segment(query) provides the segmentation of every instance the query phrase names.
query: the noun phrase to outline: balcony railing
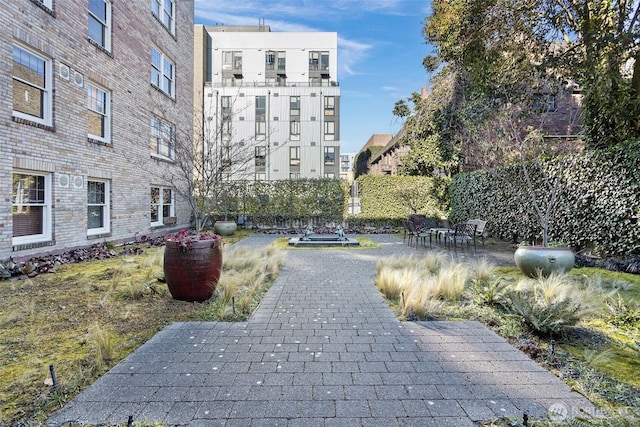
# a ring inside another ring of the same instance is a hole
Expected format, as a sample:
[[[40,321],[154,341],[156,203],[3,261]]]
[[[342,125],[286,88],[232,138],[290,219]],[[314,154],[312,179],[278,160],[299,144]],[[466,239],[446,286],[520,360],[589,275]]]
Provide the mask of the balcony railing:
[[[339,82],[333,81],[323,81],[311,83],[312,82],[295,82],[287,81],[280,85],[279,82],[247,82],[244,78],[230,82],[220,82],[216,84],[212,82],[206,82],[204,87],[339,87]]]

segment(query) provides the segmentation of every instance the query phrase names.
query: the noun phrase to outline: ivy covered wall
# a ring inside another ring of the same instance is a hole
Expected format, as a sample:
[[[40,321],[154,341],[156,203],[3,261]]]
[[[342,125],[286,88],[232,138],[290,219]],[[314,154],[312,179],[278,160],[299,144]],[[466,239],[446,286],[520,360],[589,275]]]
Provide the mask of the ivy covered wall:
[[[540,162],[541,170],[532,165],[533,176],[540,201],[545,199],[542,178],[563,166],[561,187],[554,213],[550,222],[550,239],[570,244],[577,250],[587,249],[601,255],[618,256],[640,254],[640,141],[633,141],[603,150],[588,151],[583,154]],[[491,171],[484,170],[455,175],[449,189],[451,211],[450,222],[455,223],[471,218],[480,218],[488,220],[486,230],[493,235],[517,241],[541,241],[541,230],[525,185],[521,167],[515,166]]]

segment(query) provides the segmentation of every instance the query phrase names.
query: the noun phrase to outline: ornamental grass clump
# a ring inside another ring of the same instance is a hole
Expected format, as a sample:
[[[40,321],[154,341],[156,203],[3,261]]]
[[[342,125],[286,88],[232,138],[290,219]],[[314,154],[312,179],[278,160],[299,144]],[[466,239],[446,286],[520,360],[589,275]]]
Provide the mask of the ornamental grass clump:
[[[533,332],[543,335],[558,335],[568,327],[573,326],[580,320],[591,312],[590,298],[586,293],[579,290],[576,284],[568,275],[554,273],[547,277],[539,277],[535,279],[523,279],[513,288],[506,291],[501,303],[508,312],[520,316],[522,320]]]

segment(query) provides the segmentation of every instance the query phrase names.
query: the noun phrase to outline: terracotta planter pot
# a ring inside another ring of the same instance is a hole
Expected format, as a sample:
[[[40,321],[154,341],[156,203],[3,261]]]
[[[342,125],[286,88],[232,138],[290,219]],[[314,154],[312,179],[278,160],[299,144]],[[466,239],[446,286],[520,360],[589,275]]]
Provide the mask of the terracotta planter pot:
[[[514,258],[516,264],[524,275],[531,277],[537,277],[540,272],[545,278],[554,272],[567,272],[571,270],[575,262],[575,256],[571,248],[561,247],[521,246],[515,251]]]
[[[228,236],[233,235],[237,228],[237,225],[235,221],[217,221],[213,224],[217,234],[224,236]]]
[[[221,240],[208,240],[194,241],[191,247],[187,249],[181,248],[177,242],[167,241],[164,256],[164,274],[170,293],[174,299],[193,302],[202,302],[211,298],[219,280],[222,264]]]

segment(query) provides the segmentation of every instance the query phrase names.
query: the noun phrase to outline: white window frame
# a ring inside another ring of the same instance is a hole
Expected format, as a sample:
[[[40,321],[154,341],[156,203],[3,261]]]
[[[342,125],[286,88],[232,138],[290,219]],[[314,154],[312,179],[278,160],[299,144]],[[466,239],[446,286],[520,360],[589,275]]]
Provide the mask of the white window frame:
[[[175,160],[175,137],[176,131],[174,125],[158,117],[152,117],[150,121],[152,143],[150,147],[152,156],[164,159]],[[153,145],[153,144],[155,144],[155,151]]]
[[[290,139],[292,140],[299,141],[300,139],[300,128],[301,124],[299,120],[291,120],[290,123]]]
[[[150,194],[150,226],[153,227],[160,226],[164,225],[165,218],[175,217],[175,192],[173,188],[160,186],[151,186],[149,196]],[[153,189],[158,189],[159,196],[158,201],[154,203],[152,196]],[[164,200],[165,190],[171,191],[171,198],[168,202]],[[153,221],[152,213],[154,205],[157,210],[157,216],[156,221]],[[164,205],[169,205],[169,215],[165,217],[164,214]]]
[[[42,97],[42,117],[35,116],[12,109],[12,116],[47,126],[52,126],[53,105],[52,100],[52,60],[37,53],[21,44],[14,44],[12,47],[35,57],[43,63],[44,83],[44,88],[33,83],[16,76],[15,69],[12,73],[13,80],[18,81],[26,85],[36,88],[41,91]]]
[[[42,219],[42,233],[38,234],[14,237],[11,239],[14,246],[19,245],[43,242],[51,241],[52,237],[52,184],[51,173],[22,170],[14,170],[12,175],[26,175],[31,176],[44,177],[44,200],[40,203],[32,203],[29,201],[19,201],[15,200],[15,195],[12,188],[12,207],[27,208],[30,206],[43,206]]]
[[[335,140],[335,122],[333,121],[325,121],[324,124],[324,139],[327,141],[331,141]]]
[[[109,180],[93,178],[87,178],[87,235],[89,236],[110,233],[111,229],[110,228],[110,182]],[[89,228],[89,207],[101,207],[103,219],[103,223],[102,227]],[[104,200],[100,203],[91,203],[89,196],[90,187],[93,182],[99,183],[104,185]]]
[[[151,49],[151,84],[172,98],[175,98],[175,64],[160,50],[152,46]],[[153,59],[157,57],[157,61]],[[169,71],[166,67],[170,67]]]
[[[90,8],[88,8],[89,24],[93,18],[98,24],[102,25],[103,34],[103,38],[102,42],[91,37],[91,33],[89,30],[88,37],[94,42],[106,50],[106,51],[111,52],[111,42],[112,20],[111,13],[112,5],[110,1],[104,0],[89,0],[89,4],[93,2],[97,2],[105,5],[105,19],[104,21],[92,12]]]
[[[99,141],[109,144],[111,143],[111,92],[108,90],[92,82],[87,82],[87,109],[94,113],[102,116],[104,123],[103,122],[104,130],[104,135],[100,135],[92,134],[88,128],[87,137]],[[98,97],[92,96],[95,94],[103,96],[103,106],[98,105]]]
[[[289,149],[289,166],[300,166],[301,162],[300,155],[300,147],[298,146],[290,146]]]
[[[172,35],[175,35],[175,0],[151,0],[151,9],[152,13]],[[169,5],[170,7],[170,11],[166,10]]]
[[[334,116],[335,114],[335,97],[333,96],[325,96],[324,99],[324,112],[325,116]]]

